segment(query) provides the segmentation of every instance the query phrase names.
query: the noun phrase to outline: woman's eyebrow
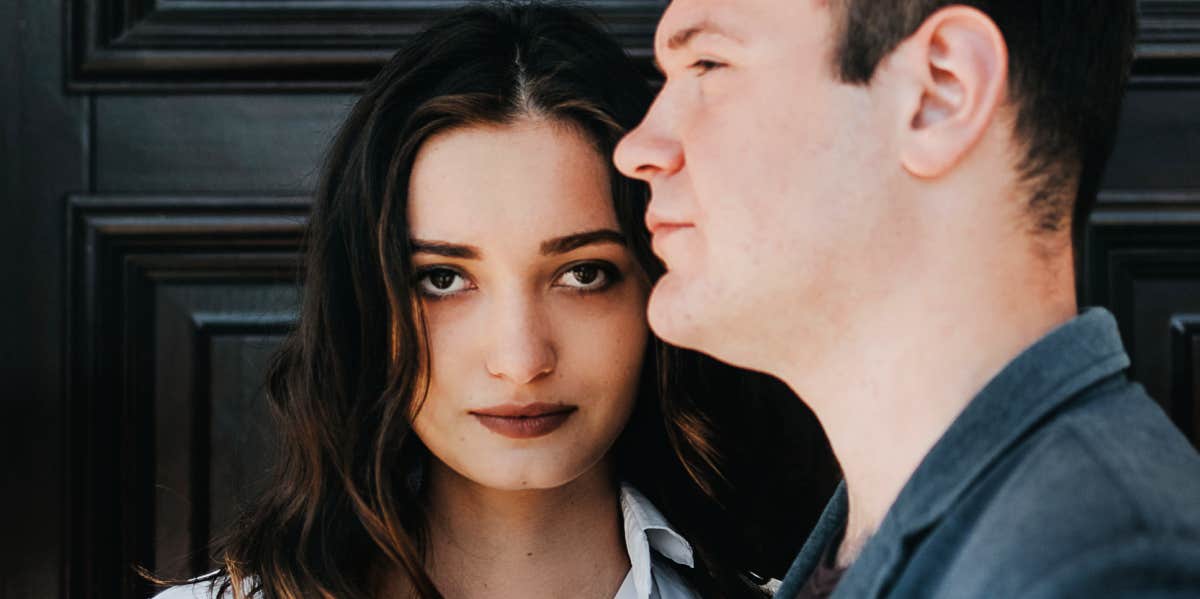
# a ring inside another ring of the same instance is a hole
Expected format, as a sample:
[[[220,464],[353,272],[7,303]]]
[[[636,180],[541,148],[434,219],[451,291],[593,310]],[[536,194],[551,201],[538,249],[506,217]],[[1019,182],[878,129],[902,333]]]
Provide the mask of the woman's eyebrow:
[[[563,254],[588,245],[600,243],[613,243],[623,246],[628,245],[625,236],[620,232],[609,229],[598,229],[569,235],[548,240],[541,244],[541,253],[544,255]]]
[[[411,243],[412,254],[425,253],[454,258],[467,259],[479,259],[481,252],[477,247],[438,241],[413,239]]]

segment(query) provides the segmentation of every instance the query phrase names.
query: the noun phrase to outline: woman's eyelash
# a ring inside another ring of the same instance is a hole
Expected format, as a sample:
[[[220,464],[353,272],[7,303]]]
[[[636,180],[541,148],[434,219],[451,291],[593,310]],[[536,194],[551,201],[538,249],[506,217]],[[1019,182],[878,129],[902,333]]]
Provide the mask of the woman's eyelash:
[[[623,276],[619,268],[610,263],[601,261],[587,261],[570,264],[554,276],[553,286],[565,288],[573,293],[586,294],[603,292],[623,280]],[[416,293],[428,299],[437,300],[450,298],[471,290],[475,288],[466,276],[456,269],[443,266],[431,266],[417,271],[413,278],[413,286]],[[564,278],[574,276],[577,285],[560,283]],[[594,286],[588,286],[598,279],[599,283]]]
[[[575,276],[578,282],[579,274],[583,273],[585,278],[593,279],[598,277],[602,278],[602,283],[594,287],[578,287],[570,285],[561,285],[573,292],[584,294],[602,292],[614,286],[622,280],[622,275],[620,271],[615,265],[605,262],[580,262],[568,266],[556,276],[555,281],[559,281],[568,276]],[[583,283],[585,285],[590,284],[591,280]]]
[[[454,269],[443,266],[434,266],[419,270],[414,277],[414,286],[417,293],[424,297],[437,300],[454,296],[469,290],[470,283],[464,274]],[[452,287],[455,279],[460,279],[469,287],[462,289],[450,291],[445,290]]]

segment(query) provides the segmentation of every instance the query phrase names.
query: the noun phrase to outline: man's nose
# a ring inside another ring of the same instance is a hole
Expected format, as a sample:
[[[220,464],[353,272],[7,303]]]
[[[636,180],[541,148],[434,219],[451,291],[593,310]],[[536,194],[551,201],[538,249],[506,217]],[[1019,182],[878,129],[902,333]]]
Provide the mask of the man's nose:
[[[556,354],[549,324],[545,315],[537,307],[535,303],[527,299],[514,299],[497,303],[491,319],[491,340],[485,360],[485,367],[490,375],[520,385],[528,384],[553,372],[556,366]]]
[[[628,177],[650,182],[657,176],[673,174],[681,169],[684,163],[682,147],[672,129],[670,115],[671,111],[670,98],[665,94],[660,94],[641,123],[621,140],[614,153],[614,161],[619,171]]]

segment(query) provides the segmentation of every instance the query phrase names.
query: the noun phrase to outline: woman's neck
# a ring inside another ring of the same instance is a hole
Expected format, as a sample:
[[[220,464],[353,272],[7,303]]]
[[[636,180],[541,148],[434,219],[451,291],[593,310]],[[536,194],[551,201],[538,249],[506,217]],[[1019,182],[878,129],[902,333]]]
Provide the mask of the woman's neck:
[[[428,473],[429,537],[428,570],[439,590],[449,599],[555,597],[612,598],[630,569],[625,543],[617,487],[609,467],[604,462],[576,480],[552,490],[504,491],[486,488],[464,478],[434,459]]]

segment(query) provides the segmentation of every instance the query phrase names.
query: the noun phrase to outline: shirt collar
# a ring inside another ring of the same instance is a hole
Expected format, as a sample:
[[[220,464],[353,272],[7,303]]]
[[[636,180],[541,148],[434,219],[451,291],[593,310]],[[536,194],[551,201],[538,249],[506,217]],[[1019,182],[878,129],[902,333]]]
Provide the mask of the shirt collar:
[[[620,502],[623,515],[626,545],[631,565],[631,575],[638,597],[649,597],[653,588],[651,549],[668,559],[687,567],[694,567],[693,548],[678,532],[674,531],[666,519],[645,496],[628,484],[621,484]]]
[[[898,544],[906,537],[936,523],[983,472],[1026,434],[1081,391],[1124,370],[1130,363],[1122,344],[1115,319],[1106,309],[1094,308],[1057,328],[1020,354],[979,392],[931,449],[901,491],[882,523],[840,585],[863,595],[887,574],[888,565],[899,558]],[[847,498],[844,484],[839,487],[792,566],[780,592],[795,591],[803,585],[827,546],[843,531],[847,515]]]

